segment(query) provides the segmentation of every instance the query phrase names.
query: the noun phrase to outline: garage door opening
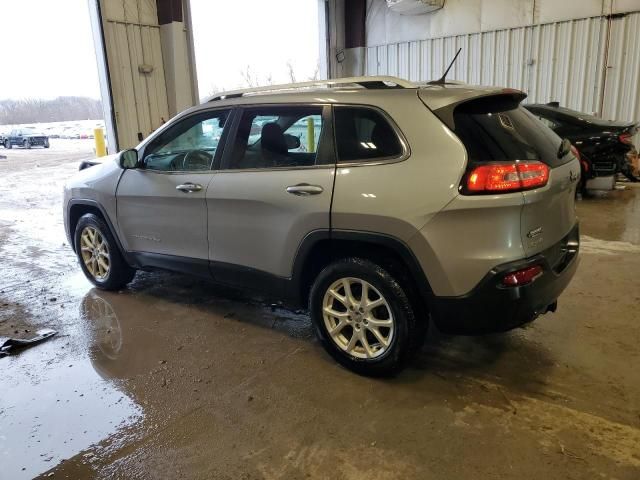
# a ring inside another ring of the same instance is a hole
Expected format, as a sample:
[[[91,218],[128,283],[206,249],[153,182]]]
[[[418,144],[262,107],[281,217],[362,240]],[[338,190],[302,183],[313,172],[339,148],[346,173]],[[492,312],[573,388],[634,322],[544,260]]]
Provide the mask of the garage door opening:
[[[277,2],[267,2],[259,0],[243,0],[231,2],[213,2],[206,0],[191,0],[193,31],[199,93],[201,98],[206,98],[220,91],[248,87],[313,80],[320,78],[318,38],[318,0],[285,0]]]
[[[3,47],[3,72],[0,76],[0,143],[6,150],[0,149],[0,154],[8,158],[18,155],[17,165],[23,166],[29,160],[21,158],[28,153],[21,150],[30,150],[29,159],[40,149],[61,150],[91,154],[94,148],[94,128],[104,129],[104,125],[97,70],[87,4],[85,0],[71,0],[64,2],[52,2],[41,0],[25,0],[18,2],[4,2],[2,9],[2,27],[0,31],[0,43]],[[28,12],[38,12],[34,16]]]

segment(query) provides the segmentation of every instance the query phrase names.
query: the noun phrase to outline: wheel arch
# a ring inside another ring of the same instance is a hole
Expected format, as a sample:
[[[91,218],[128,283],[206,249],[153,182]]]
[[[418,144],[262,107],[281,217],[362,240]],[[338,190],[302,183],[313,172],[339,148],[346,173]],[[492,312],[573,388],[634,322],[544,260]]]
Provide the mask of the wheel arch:
[[[297,296],[300,304],[306,305],[312,283],[323,268],[330,263],[338,259],[349,257],[358,257],[370,260],[378,264],[386,270],[407,289],[414,306],[423,311],[428,311],[428,300],[432,294],[432,290],[428,280],[417,259],[408,246],[401,240],[388,235],[370,232],[339,230],[313,231],[304,238],[296,254],[292,276],[294,283],[298,289]]]
[[[72,248],[75,253],[75,243],[74,239],[76,226],[78,222],[83,215],[91,213],[97,216],[105,222],[116,243],[119,250],[126,262],[132,266],[131,260],[122,245],[116,231],[105,210],[99,203],[94,200],[84,199],[73,199],[69,202],[68,211],[68,223],[69,229],[67,233]]]

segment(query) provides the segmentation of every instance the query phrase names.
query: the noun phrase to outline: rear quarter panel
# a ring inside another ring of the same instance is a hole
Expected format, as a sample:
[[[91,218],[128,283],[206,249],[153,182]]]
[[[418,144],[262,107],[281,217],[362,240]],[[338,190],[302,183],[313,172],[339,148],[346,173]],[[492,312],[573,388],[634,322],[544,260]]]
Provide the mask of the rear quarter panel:
[[[494,266],[525,257],[521,239],[520,222],[523,203],[523,194],[518,192],[509,194],[474,196],[459,195],[419,231],[410,241],[410,246],[423,264],[423,268],[427,273],[434,294],[438,296],[459,296],[469,293]]]
[[[338,229],[357,230],[388,234],[406,242],[440,210],[456,196],[458,182],[464,170],[466,161],[464,148],[457,138],[421,103],[416,93],[404,93],[400,95],[386,95],[378,94],[374,105],[387,113],[404,135],[409,147],[408,157],[401,161],[355,163],[343,166],[338,165],[336,176],[332,209],[332,227]]]

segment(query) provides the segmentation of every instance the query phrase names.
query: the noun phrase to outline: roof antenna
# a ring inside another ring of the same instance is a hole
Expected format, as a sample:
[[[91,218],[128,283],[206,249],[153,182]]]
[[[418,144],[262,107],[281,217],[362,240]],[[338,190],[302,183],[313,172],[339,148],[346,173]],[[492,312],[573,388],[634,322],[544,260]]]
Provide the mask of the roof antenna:
[[[462,49],[463,48],[459,48],[453,59],[446,70],[443,75],[440,79],[428,82],[429,85],[445,85],[446,83],[445,79],[450,70],[454,64],[460,53]]]

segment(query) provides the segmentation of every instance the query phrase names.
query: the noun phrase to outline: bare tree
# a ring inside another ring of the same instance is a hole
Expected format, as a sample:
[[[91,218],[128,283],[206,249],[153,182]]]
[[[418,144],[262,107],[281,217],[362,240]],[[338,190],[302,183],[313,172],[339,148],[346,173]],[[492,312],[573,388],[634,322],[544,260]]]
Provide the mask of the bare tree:
[[[290,61],[287,61],[286,66],[287,66],[288,74],[289,78],[291,83],[296,83],[296,78],[294,70],[292,65]]]
[[[216,84],[212,84],[209,88],[207,93],[204,98],[207,98],[215,95],[223,91],[225,89],[218,88],[220,87]]]
[[[8,100],[0,101],[0,124],[20,124],[27,123],[103,119],[102,109],[100,100],[84,97],[59,97],[51,100],[36,99]]]
[[[259,80],[257,75],[253,74],[249,65],[247,65],[245,70],[240,72],[240,74],[243,79],[244,83],[249,87],[255,87],[259,86]]]
[[[306,79],[309,81],[314,81],[319,80],[319,70],[320,68],[319,63],[317,63],[313,74]]]
[[[246,87],[256,87],[270,85],[274,84],[272,73],[268,73],[263,76],[261,76],[253,72],[250,65],[247,65],[245,69],[240,71],[240,75],[243,83]],[[288,78],[291,83],[298,83],[300,75],[296,73],[293,63],[287,60],[286,65],[287,74]],[[319,64],[317,64],[312,75],[306,77],[308,81],[318,80],[319,76]],[[217,93],[215,90],[212,94]]]

